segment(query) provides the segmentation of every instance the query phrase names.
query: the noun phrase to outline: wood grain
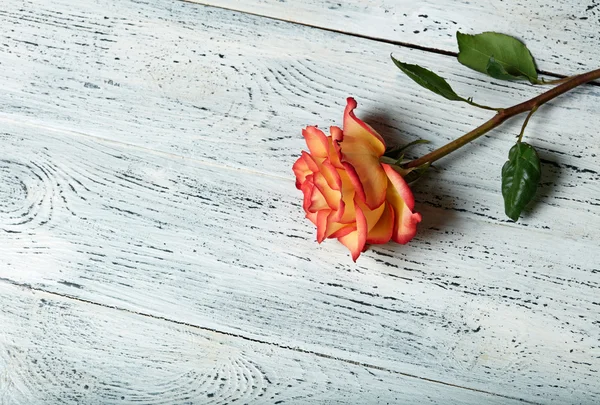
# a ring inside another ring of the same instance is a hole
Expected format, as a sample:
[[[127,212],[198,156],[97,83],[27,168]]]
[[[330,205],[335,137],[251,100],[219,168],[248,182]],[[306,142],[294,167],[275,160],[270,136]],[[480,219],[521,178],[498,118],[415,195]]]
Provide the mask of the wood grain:
[[[0,320],[3,327],[0,333],[0,403],[4,405],[44,403],[78,404],[199,404],[247,403],[258,404],[291,404],[316,403],[341,404],[350,402],[409,403],[415,400],[425,404],[440,404],[450,400],[458,404],[509,404],[517,401],[431,382],[300,352],[257,343],[235,337],[78,301],[38,291],[33,291],[0,282],[0,298],[3,303]]]
[[[291,165],[304,145],[299,133],[306,124],[339,125],[345,97],[353,94],[359,101],[359,113],[394,143],[421,138],[430,139],[437,147],[467,131],[489,117],[489,113],[447,102],[413,84],[393,67],[388,54],[394,50],[399,58],[435,67],[462,94],[491,105],[507,105],[538,94],[540,90],[523,84],[488,83],[466,75],[457,62],[431,54],[231,12],[179,2],[166,9],[157,4],[136,4],[126,10],[110,2],[101,7],[92,1],[82,3],[76,21],[42,5],[25,9],[12,2],[6,5],[6,52],[0,55],[7,76],[0,86],[3,90],[2,110],[7,116],[26,117],[29,123],[51,122],[53,126],[209,163],[289,178]],[[541,150],[548,165],[541,205],[559,205],[566,200],[570,210],[590,210],[599,202],[594,184],[600,170],[595,130],[600,122],[595,110],[600,92],[589,87],[557,100],[534,116],[527,137]],[[493,138],[480,142],[481,148],[470,148],[459,156],[473,161],[469,166],[451,166],[460,174],[434,178],[435,186],[446,191],[448,182],[462,192],[446,198],[426,192],[421,196],[451,210],[451,201],[459,210],[475,211],[471,217],[503,221],[502,206],[494,179],[498,179],[499,167],[488,163],[505,157],[521,124],[517,120],[493,133]],[[551,214],[527,225],[541,228],[557,220],[570,222],[556,225],[558,229],[576,230],[572,216]],[[473,196],[464,189],[483,188],[485,205],[472,204]],[[54,8],[69,7],[66,3],[54,3]],[[81,29],[85,27],[99,27],[100,31]],[[65,44],[59,50],[53,43]]]
[[[502,32],[520,38],[532,52],[540,69],[557,74],[570,75],[598,68],[597,48],[600,41],[600,10],[598,0],[580,1],[554,0],[550,2],[538,0],[530,1],[512,1],[495,0],[484,2],[453,0],[427,0],[418,2],[407,0],[314,0],[292,1],[270,0],[185,0],[201,4],[215,6],[350,34],[417,47],[426,48],[435,52],[458,52],[455,36],[456,31],[473,34],[488,31]]]
[[[538,244],[531,244],[532,230],[517,227],[502,233],[497,226],[465,219],[442,231],[430,222],[415,244],[406,247],[386,246],[371,250],[357,266],[351,264],[343,247],[330,242],[315,250],[313,230],[303,219],[292,181],[206,166],[142,150],[3,121],[5,153],[18,159],[3,159],[1,168],[12,189],[28,190],[13,197],[10,210],[3,212],[2,278],[83,299],[236,334],[283,347],[293,347],[400,372],[500,394],[510,389],[511,396],[535,402],[561,397],[568,388],[571,397],[584,402],[596,397],[597,349],[595,336],[598,287],[595,264],[585,253],[593,250],[593,243],[564,239],[559,246],[550,235],[534,233]],[[560,384],[566,373],[577,377]],[[526,249],[529,257],[515,260]],[[544,247],[553,244],[553,253]]]
[[[360,114],[384,133],[405,139],[428,138],[439,144],[472,127],[487,115],[426,95],[395,72],[387,59],[394,46],[187,3],[155,1],[150,4],[84,1],[74,13],[68,1],[23,8],[16,1],[3,5],[4,47],[0,60],[2,64],[0,182],[0,277],[52,292],[242,336],[282,348],[293,348],[361,364],[540,403],[558,402],[593,403],[598,399],[598,236],[599,217],[597,144],[594,140],[600,119],[595,112],[600,95],[596,88],[579,89],[571,98],[557,100],[533,118],[527,137],[542,150],[546,173],[539,200],[522,223],[514,224],[504,221],[495,177],[521,123],[515,122],[440,166],[439,171],[416,185],[418,210],[425,215],[418,238],[408,246],[386,245],[372,249],[354,266],[342,246],[329,241],[317,248],[312,227],[304,220],[289,168],[303,146],[298,129],[307,124],[339,124],[344,97],[353,93],[360,100]],[[441,56],[401,49],[402,54],[436,66],[455,83],[456,90],[501,104],[536,93],[526,85],[483,85],[476,76],[461,76],[457,64]]]

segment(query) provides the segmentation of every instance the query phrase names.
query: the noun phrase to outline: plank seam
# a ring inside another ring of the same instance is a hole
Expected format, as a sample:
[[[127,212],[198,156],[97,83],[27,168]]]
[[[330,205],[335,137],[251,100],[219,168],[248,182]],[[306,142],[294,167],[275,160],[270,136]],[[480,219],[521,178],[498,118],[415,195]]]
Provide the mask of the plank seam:
[[[445,56],[457,57],[458,53],[441,49],[414,44],[382,38],[379,38],[363,34],[350,32],[311,24],[304,22],[300,22],[272,16],[269,16],[228,7],[209,4],[196,0],[177,0],[181,2],[194,4],[228,11],[235,12],[272,20],[316,29],[320,30],[354,37],[398,46]],[[565,75],[543,70],[536,69],[538,73],[559,79],[565,78]],[[600,87],[600,82],[593,81],[586,84]]]
[[[282,349],[315,356],[326,359],[345,363],[360,367],[386,372],[409,378],[417,379],[428,382],[498,397],[513,400],[519,401],[526,404],[541,405],[541,403],[531,401],[520,398],[492,392],[475,388],[467,387],[430,378],[424,377],[409,373],[399,371],[376,365],[330,355],[314,351],[267,341],[246,336],[237,333],[222,331],[214,328],[206,327],[147,313],[96,302],[68,294],[55,292],[41,288],[35,287],[27,283],[22,283],[12,280],[6,278],[0,277],[0,282],[32,291],[59,297],[63,299],[73,300],[86,304],[125,312],[130,314],[167,322],[229,337],[237,338],[254,343],[273,346]]]

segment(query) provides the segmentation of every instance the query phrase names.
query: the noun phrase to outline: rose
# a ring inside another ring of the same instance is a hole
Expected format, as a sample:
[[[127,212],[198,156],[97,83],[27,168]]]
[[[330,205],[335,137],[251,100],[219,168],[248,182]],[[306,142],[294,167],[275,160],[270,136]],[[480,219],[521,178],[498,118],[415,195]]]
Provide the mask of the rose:
[[[336,238],[350,250],[354,262],[366,248],[367,244],[386,244],[390,239],[398,243],[404,244],[411,240],[416,233],[416,226],[421,220],[421,215],[413,212],[414,198],[410,189],[401,175],[390,165],[381,163],[380,159],[385,151],[385,143],[378,133],[354,115],[353,110],[358,106],[354,98],[348,98],[343,121],[343,130],[335,126],[330,128],[331,136],[327,136],[315,126],[309,126],[302,131],[310,153],[304,151],[292,167],[296,177],[296,187],[302,191],[304,196],[303,206],[307,218],[317,226],[317,240],[320,244],[325,238]]]

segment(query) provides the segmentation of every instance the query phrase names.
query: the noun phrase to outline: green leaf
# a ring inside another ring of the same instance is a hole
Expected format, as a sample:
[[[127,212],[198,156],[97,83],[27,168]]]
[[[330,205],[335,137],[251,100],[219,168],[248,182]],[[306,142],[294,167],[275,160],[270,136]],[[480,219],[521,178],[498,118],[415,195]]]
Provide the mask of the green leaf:
[[[492,77],[496,79],[505,80],[510,80],[529,79],[524,76],[516,76],[508,73],[502,64],[496,61],[494,57],[490,57],[486,69],[487,74]]]
[[[464,34],[457,32],[457,40],[459,48],[458,61],[464,65],[478,71],[499,79],[510,80],[526,78],[533,84],[539,84],[535,63],[530,52],[524,44],[516,38],[503,34],[492,32],[486,32],[475,35]]]
[[[465,99],[457,95],[446,81],[441,77],[429,70],[416,65],[407,64],[399,61],[392,56],[391,58],[397,67],[401,70],[409,77],[421,86],[430,90],[437,94],[442,96],[449,100],[456,101],[466,101]]]
[[[522,211],[525,207],[534,197],[541,175],[540,160],[535,150],[531,145],[522,142],[518,142],[509,150],[508,160],[502,168],[502,194],[504,199],[506,215],[514,221],[517,221]]]

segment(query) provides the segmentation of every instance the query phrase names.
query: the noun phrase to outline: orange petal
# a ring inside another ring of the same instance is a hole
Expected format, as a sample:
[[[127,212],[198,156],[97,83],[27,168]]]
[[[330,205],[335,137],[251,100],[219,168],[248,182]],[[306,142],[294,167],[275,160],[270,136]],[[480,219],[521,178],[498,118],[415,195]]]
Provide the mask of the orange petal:
[[[332,211],[327,220],[328,224],[332,223],[336,223],[340,222],[343,217],[346,210],[346,204],[342,198],[339,202],[339,206],[336,210],[332,210]]]
[[[343,169],[341,162],[341,153],[339,145],[335,140],[340,140],[343,138],[343,134],[342,129],[336,126],[332,126],[330,129],[332,136],[328,137],[330,143],[329,152],[329,158],[334,167],[341,169]]]
[[[342,200],[344,206],[344,210],[338,222],[345,224],[353,223],[356,219],[355,203],[353,199],[353,194],[351,195],[343,195]]]
[[[377,132],[361,120],[356,117],[353,111],[357,106],[356,101],[350,97],[347,100],[347,105],[344,114],[343,134],[344,138],[349,137],[357,140],[374,155],[378,157],[382,156],[385,151],[385,142]]]
[[[365,206],[362,202],[358,201],[357,203],[365,216],[367,223],[367,231],[370,232],[373,227],[377,224],[385,209],[386,204],[385,200],[381,206],[376,208],[377,209],[372,210]]]
[[[313,174],[311,174],[306,177],[305,182],[301,185],[301,189],[304,197],[303,202],[303,208],[306,213],[306,217],[315,225],[317,225],[317,220],[318,212],[310,212],[308,209],[311,203],[311,199],[313,191],[315,187],[313,183]]]
[[[327,221],[327,225],[325,233],[325,238],[337,238],[346,234],[355,229],[355,223],[349,224],[345,224],[333,221],[331,221],[331,217],[335,214],[332,212],[329,216]]]
[[[333,210],[337,211],[340,207],[342,200],[341,191],[332,189],[329,185],[328,182],[322,172],[314,173],[314,183],[324,198],[328,207]]]
[[[399,195],[410,210],[414,209],[414,197],[412,192],[410,188],[402,176],[389,165],[387,164],[382,164],[383,169],[384,169],[389,180],[392,184]]]
[[[308,176],[307,176],[304,183],[301,185],[301,189],[303,193],[303,208],[308,214],[308,207],[309,207],[311,203],[311,199],[314,187],[314,185],[312,181],[313,176],[312,174]]]
[[[322,210],[317,213],[317,220],[316,224],[317,228],[317,242],[320,243],[325,239],[325,235],[327,227],[327,217],[329,216],[330,210]]]
[[[369,209],[375,209],[383,204],[386,195],[387,181],[387,177],[379,162],[379,158],[375,158],[368,155],[353,154],[346,159],[343,164],[350,179],[355,189],[356,194],[360,201],[364,202]],[[352,162],[356,162],[356,167]]]
[[[306,161],[303,156],[302,156],[297,159],[292,168],[294,173],[296,177],[296,186],[299,190],[307,177],[311,172]]]
[[[312,187],[312,192],[310,196],[310,203],[305,211],[310,212],[317,212],[324,209],[329,209],[329,207],[326,199],[317,186]]]
[[[394,227],[394,211],[391,205],[386,201],[384,210],[376,225],[368,232],[367,241],[366,243],[373,244],[383,244],[388,242],[392,238]]]
[[[354,206],[355,189],[347,173],[344,171],[339,170],[338,172],[342,181],[342,199],[344,206],[344,210],[343,215],[338,221],[345,224],[353,223],[355,222],[356,214]]]
[[[320,174],[326,180],[325,184],[320,178],[316,185],[324,195],[328,203],[329,207],[333,210],[332,214],[328,217],[328,223],[339,221],[343,216],[345,208],[345,204],[342,198],[342,190],[343,186],[340,173],[327,159],[322,162]]]
[[[367,125],[356,117],[353,112],[357,104],[353,98],[347,98],[347,105],[344,115],[344,125],[343,132],[336,131],[332,132],[333,140],[339,145],[342,163],[347,162],[352,168],[350,170],[348,165],[344,164],[355,186],[358,197],[371,209],[381,206],[385,198],[385,189],[387,185],[387,179],[384,171],[381,167],[379,159],[385,151],[385,143],[379,135]]]
[[[393,208],[394,212],[394,226],[392,240],[398,243],[404,244],[411,240],[415,235],[417,230],[417,225],[421,220],[421,215],[418,213],[413,213],[412,210],[414,206],[414,197],[409,187],[400,174],[395,171],[391,166],[383,163],[383,167],[389,179],[386,198]]]
[[[360,207],[356,207],[356,229],[349,233],[345,235],[338,238],[339,241],[347,247],[350,251],[354,262],[357,260],[364,248],[366,243],[367,233],[367,222],[365,217]]]
[[[349,224],[332,233],[332,234],[327,237],[331,238],[335,238],[338,239],[350,233],[351,232],[356,231],[356,225],[354,224]]]
[[[329,147],[329,143],[325,134],[315,126],[309,126],[301,132],[312,155],[317,158],[326,158],[328,155]]]
[[[320,171],[325,178],[330,188],[340,191],[342,190],[342,180],[337,170],[332,163],[328,160],[324,160],[321,164]]]
[[[304,196],[303,203],[303,208],[306,213],[315,213],[322,209],[328,209],[327,201],[325,199],[323,195],[315,185],[313,181],[314,174],[310,174],[312,175],[307,176],[305,182],[300,186]]]
[[[318,213],[314,213],[308,212],[306,214],[306,218],[307,218],[315,225],[317,225],[317,221]]]
[[[313,158],[310,154],[304,151],[302,151],[301,156],[304,160],[308,168],[311,172],[318,172],[319,168],[317,164]]]

